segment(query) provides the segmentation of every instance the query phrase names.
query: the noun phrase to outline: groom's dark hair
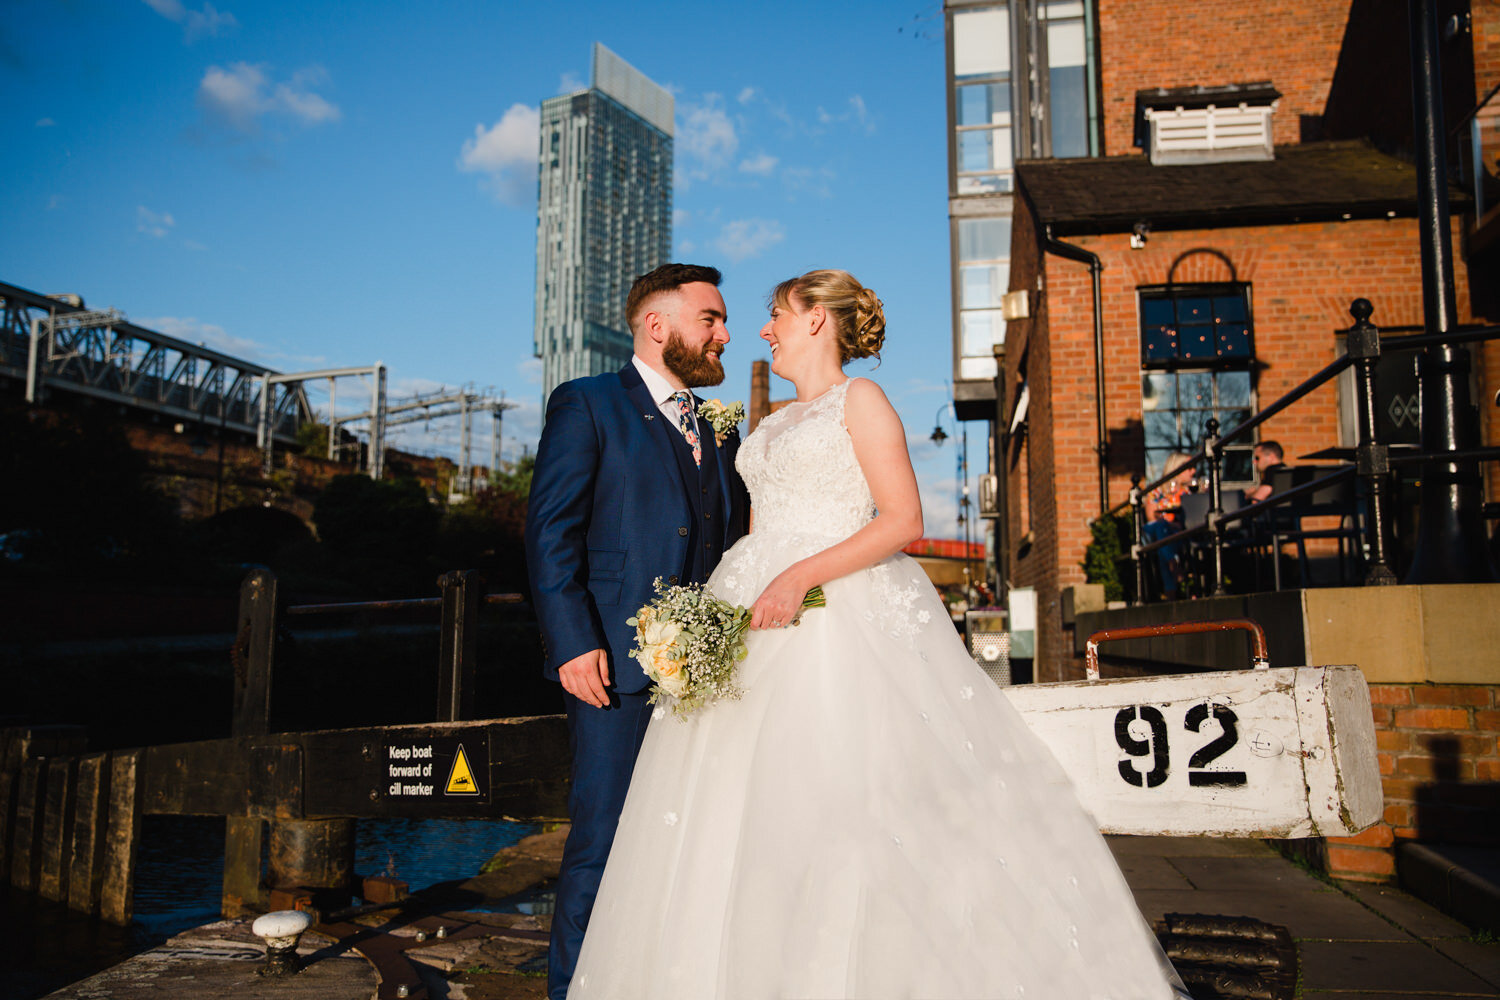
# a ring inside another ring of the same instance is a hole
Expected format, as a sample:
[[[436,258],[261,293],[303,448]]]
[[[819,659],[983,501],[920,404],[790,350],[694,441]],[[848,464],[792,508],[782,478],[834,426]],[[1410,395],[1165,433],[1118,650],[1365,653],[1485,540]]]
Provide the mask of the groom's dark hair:
[[[718,287],[723,279],[720,271],[714,267],[679,263],[668,263],[636,278],[627,297],[626,308],[626,319],[633,333],[637,317],[647,299],[661,292],[674,291],[687,283],[705,282]]]

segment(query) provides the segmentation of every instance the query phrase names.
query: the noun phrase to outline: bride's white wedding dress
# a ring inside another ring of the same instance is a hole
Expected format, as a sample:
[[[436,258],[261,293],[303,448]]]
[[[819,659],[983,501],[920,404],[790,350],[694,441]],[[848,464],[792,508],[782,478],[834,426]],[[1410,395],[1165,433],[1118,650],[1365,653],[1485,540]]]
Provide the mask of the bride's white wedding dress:
[[[750,633],[739,678],[745,694],[682,720],[658,707],[641,752],[568,997],[661,1000],[918,997],[1047,1000],[1169,1000],[1178,982],[1137,909],[1113,858],[1051,755],[964,650],[935,591],[912,559],[900,554],[825,585],[827,607],[805,611],[799,627]],[[874,516],[874,503],[842,420],[847,381],[809,402],[793,404],[766,418],[739,450],[738,467],[754,499],[755,529],[728,552],[707,586],[721,598],[747,607],[785,566],[850,536]]]

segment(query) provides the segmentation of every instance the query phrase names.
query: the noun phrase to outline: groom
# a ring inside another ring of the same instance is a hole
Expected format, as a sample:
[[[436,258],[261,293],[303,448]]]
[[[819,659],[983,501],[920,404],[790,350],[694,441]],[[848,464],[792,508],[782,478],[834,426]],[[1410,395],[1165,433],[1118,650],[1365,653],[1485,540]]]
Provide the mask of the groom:
[[[647,676],[629,655],[636,636],[626,620],[653,597],[656,577],[668,584],[704,582],[726,549],[747,530],[748,495],[733,466],[739,438],[732,430],[720,444],[709,422],[695,413],[700,402],[687,389],[722,383],[721,353],[730,338],[716,268],[673,263],[658,268],[634,281],[625,309],[633,337],[634,358],[619,371],[559,384],[549,399],[529,500],[526,546],[534,603],[541,626],[546,675],[562,682],[573,756],[569,809],[572,823],[560,870],[549,957],[549,998],[565,999],[634,766],[650,717]]]

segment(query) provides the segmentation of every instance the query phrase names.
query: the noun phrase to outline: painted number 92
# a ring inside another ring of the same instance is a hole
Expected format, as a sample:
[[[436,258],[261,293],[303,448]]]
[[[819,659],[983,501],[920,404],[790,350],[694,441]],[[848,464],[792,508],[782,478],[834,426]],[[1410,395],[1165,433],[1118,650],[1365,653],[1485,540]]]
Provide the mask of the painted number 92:
[[[1122,779],[1130,785],[1151,788],[1162,785],[1167,779],[1170,769],[1170,751],[1166,719],[1158,708],[1151,706],[1128,706],[1116,714],[1114,728],[1117,745],[1132,758],[1149,758],[1150,770],[1140,770],[1136,761],[1128,758],[1120,761],[1118,767]],[[1189,709],[1184,720],[1184,729],[1197,733],[1211,716],[1219,724],[1220,735],[1197,749],[1188,760],[1188,781],[1190,786],[1241,786],[1246,784],[1246,772],[1209,770],[1208,765],[1234,747],[1238,741],[1237,716],[1228,706],[1201,702]],[[1142,723],[1136,729],[1132,733],[1132,723]]]

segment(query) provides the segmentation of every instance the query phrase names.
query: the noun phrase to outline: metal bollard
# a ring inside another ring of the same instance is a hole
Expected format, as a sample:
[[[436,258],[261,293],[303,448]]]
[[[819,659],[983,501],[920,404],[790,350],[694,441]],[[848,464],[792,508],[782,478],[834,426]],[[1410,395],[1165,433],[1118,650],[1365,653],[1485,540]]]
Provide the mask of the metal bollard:
[[[281,976],[296,974],[300,968],[296,950],[299,938],[312,924],[311,918],[305,913],[293,910],[270,912],[256,919],[252,925],[252,931],[266,943],[266,958],[264,966],[257,973],[262,975]]]

